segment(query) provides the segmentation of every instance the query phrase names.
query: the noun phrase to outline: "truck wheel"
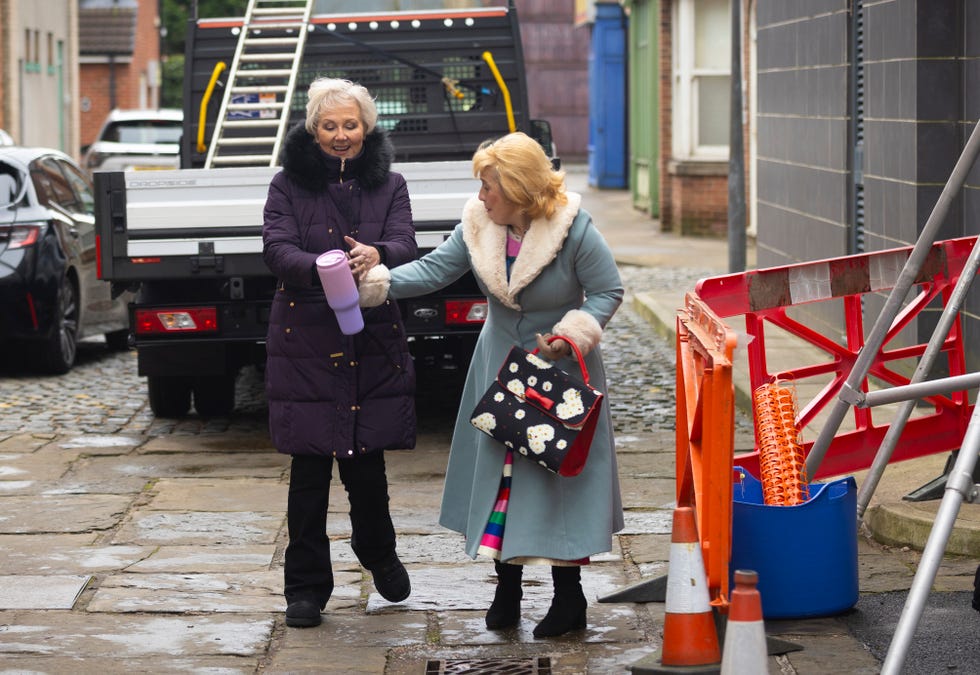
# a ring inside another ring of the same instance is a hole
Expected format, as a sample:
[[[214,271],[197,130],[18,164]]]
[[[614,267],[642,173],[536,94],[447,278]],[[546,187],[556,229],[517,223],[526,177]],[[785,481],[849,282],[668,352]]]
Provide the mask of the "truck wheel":
[[[230,415],[235,408],[235,391],[236,375],[225,375],[224,376],[198,377],[193,384],[194,406],[200,416],[205,417],[220,417]]]
[[[151,409],[156,416],[167,418],[179,418],[185,416],[190,409],[191,397],[191,383],[189,378],[173,376],[147,376],[148,396]]]
[[[74,364],[77,351],[79,320],[79,303],[78,292],[71,278],[64,277],[58,292],[54,319],[55,325],[50,336],[41,346],[41,357],[46,371],[55,374],[63,374],[68,372]]]

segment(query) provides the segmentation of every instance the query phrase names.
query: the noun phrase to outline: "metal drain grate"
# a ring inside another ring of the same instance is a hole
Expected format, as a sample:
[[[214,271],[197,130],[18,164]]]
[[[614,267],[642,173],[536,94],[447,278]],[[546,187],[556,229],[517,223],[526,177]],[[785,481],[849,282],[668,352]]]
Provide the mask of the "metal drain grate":
[[[426,666],[425,675],[552,675],[550,657],[526,657],[528,658],[480,659],[469,658],[429,660]]]

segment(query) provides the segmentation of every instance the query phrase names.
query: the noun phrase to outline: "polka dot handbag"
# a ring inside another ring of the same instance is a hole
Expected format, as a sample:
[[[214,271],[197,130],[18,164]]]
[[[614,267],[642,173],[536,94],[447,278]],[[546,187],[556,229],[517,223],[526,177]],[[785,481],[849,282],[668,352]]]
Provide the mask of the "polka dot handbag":
[[[473,411],[470,422],[473,426],[548,470],[563,476],[577,476],[585,465],[604,395],[589,384],[588,372],[580,352],[573,341],[553,335],[552,340],[562,338],[572,347],[581,369],[581,378],[564,371],[551,362],[537,355],[538,350],[528,351],[514,345],[499,371],[497,376]]]

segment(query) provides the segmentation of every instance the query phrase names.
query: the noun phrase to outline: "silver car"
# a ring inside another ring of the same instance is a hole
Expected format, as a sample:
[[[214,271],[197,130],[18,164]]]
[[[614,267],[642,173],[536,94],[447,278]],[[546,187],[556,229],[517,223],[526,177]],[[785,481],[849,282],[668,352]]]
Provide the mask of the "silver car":
[[[133,169],[179,169],[179,144],[183,129],[183,114],[180,109],[155,109],[131,110],[114,109],[107,117],[95,141],[86,150],[83,160],[83,167],[90,172]]]

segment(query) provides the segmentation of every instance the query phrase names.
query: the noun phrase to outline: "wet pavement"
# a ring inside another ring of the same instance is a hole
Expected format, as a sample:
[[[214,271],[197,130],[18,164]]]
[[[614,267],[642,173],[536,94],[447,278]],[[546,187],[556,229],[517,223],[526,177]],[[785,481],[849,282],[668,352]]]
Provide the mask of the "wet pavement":
[[[657,232],[653,222],[630,209],[626,193],[591,191],[572,173],[618,257],[630,296],[604,335],[627,527],[615,537],[614,549],[583,570],[583,582],[590,601],[587,630],[552,640],[535,640],[530,632],[548,607],[551,586],[546,567],[526,570],[522,623],[517,631],[487,632],[482,619],[493,594],[493,565],[465,557],[460,538],[436,525],[454,406],[454,381],[445,378],[424,381],[419,410],[420,438],[416,451],[386,453],[399,552],[411,575],[414,593],[396,606],[382,600],[350,551],[346,500],[336,488],[328,522],[335,562],[336,590],[317,629],[286,629],[282,583],[288,458],[275,453],[268,439],[261,373],[250,368],[239,377],[237,412],[225,419],[156,420],[149,411],[134,353],[110,353],[98,341],[84,345],[78,367],[63,377],[38,377],[7,363],[0,372],[0,672],[62,673],[173,672],[228,673],[329,673],[544,672],[543,663],[555,674],[627,672],[661,647],[664,606],[658,603],[599,603],[594,601],[629,585],[666,575],[674,491],[674,344],[655,333],[633,302],[639,292],[676,298],[702,277],[720,274],[718,242],[688,242]],[[802,650],[769,659],[771,673],[877,673],[899,614],[896,602],[910,586],[920,554],[902,547],[884,547],[863,534],[858,544],[861,597],[855,610],[833,617],[765,622],[769,633],[803,646]],[[980,671],[980,649],[975,638],[980,621],[968,602],[976,559],[946,556],[935,585],[946,602],[928,612],[905,673]],[[740,448],[751,448],[751,423],[740,413],[735,434]],[[962,649],[931,649],[938,637]]]

